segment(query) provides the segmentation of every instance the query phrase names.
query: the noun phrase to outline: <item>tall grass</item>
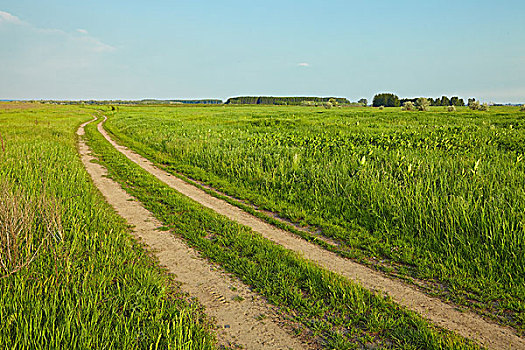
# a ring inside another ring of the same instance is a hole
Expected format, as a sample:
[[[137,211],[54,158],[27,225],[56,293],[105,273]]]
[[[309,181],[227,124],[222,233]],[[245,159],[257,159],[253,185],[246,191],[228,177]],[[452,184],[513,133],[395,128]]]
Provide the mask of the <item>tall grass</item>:
[[[76,149],[76,129],[81,122],[90,119],[89,112],[73,107],[40,107],[4,110],[0,105],[0,132],[5,143],[0,159],[0,257],[0,343],[2,348],[60,348],[75,349],[98,348],[111,349],[116,348],[145,349],[153,348],[190,349],[212,348],[213,339],[207,332],[201,311],[195,306],[190,306],[164,273],[131,237],[125,222],[117,216],[94,187],[79,158]]]
[[[401,113],[397,108],[380,112],[367,109],[321,110],[303,107],[185,108],[124,108],[107,122],[107,128],[124,143],[168,168],[205,182],[229,194],[246,200],[296,222],[320,228],[323,234],[340,241],[342,250],[351,255],[380,260],[400,273],[437,282],[445,297],[487,313],[522,330],[525,319],[525,204],[524,121],[517,108],[493,108],[488,112],[470,111],[463,107],[453,114],[434,109],[429,113]]]
[[[37,258],[40,253],[51,248],[54,242],[59,242],[62,238],[62,230],[60,210],[54,198],[48,198],[43,194],[36,198],[25,198],[20,190],[13,189],[11,185],[0,179],[0,278],[6,278],[26,267]]]
[[[109,171],[109,175],[121,184],[123,188],[137,198],[178,236],[182,237],[203,255],[237,276],[279,308],[295,325],[297,331],[320,339],[320,344],[327,349],[381,348],[410,349],[469,349],[478,347],[448,332],[437,329],[412,312],[404,310],[387,298],[373,293],[333,273],[328,272],[242,226],[194,202],[146,172],[115,149],[96,130],[95,125],[89,125],[86,131],[92,149]]]

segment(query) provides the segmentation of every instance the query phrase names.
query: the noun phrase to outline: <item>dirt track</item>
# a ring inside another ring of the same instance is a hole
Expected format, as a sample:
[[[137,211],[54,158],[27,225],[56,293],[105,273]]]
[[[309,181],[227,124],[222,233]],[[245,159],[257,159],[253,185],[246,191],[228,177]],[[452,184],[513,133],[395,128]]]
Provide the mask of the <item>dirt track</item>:
[[[98,125],[99,132],[119,151],[131,160],[156,177],[176,190],[199,203],[232,220],[251,228],[256,232],[290,250],[298,252],[305,258],[315,262],[322,267],[358,282],[365,288],[387,294],[395,301],[408,309],[413,310],[440,327],[451,330],[462,336],[469,338],[490,349],[525,349],[525,339],[521,338],[510,328],[501,326],[484,319],[480,316],[471,312],[458,310],[455,306],[447,304],[436,298],[431,297],[399,280],[394,280],[376,271],[352,261],[341,257],[334,253],[327,251],[288,232],[277,228],[265,222],[222,200],[212,196],[192,185],[154,166],[150,161],[127,148],[119,145],[112,140],[103,128],[103,122]]]
[[[198,257],[197,253],[171,234],[157,230],[162,224],[121,188],[119,184],[108,178],[106,169],[100,165],[92,162],[95,158],[90,155],[90,150],[80,136],[78,148],[82,161],[96,186],[115,210],[133,226],[133,234],[149,247],[163,266],[176,275],[176,279],[182,283],[181,289],[197,299],[205,308],[207,314],[215,318],[219,327],[216,333],[220,344],[228,346],[241,346],[246,349],[307,349],[311,347],[294,336],[287,333],[275,310],[262,298],[236,279],[226,274],[205,260]],[[77,132],[79,136],[84,135],[84,127],[91,121],[81,125]]]

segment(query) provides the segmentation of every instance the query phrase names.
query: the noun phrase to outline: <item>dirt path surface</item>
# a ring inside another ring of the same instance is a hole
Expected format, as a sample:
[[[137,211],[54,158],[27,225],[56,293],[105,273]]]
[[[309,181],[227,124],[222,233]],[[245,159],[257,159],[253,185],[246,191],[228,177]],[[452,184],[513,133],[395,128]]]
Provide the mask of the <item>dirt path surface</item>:
[[[182,283],[181,289],[197,299],[206,309],[206,313],[216,319],[219,328],[216,332],[220,345],[253,349],[307,349],[311,347],[296,337],[287,333],[275,310],[262,298],[236,279],[224,273],[205,260],[198,257],[196,252],[170,233],[157,230],[162,224],[138,202],[121,188],[119,184],[108,178],[106,169],[100,165],[92,162],[95,158],[90,155],[90,149],[83,140],[79,137],[79,152],[84,165],[97,187],[115,210],[133,226],[133,234],[149,247],[163,266],[176,275],[176,279]],[[77,132],[79,136],[84,135],[84,127],[88,122],[81,125]]]
[[[126,147],[119,145],[112,140],[103,128],[103,123],[99,123],[98,128],[99,132],[120,152],[147,171],[174,189],[201,204],[232,220],[251,228],[256,232],[290,250],[298,252],[305,258],[314,262],[327,269],[359,283],[367,289],[387,294],[396,302],[416,312],[440,327],[453,331],[462,336],[469,338],[490,349],[525,349],[525,340],[517,335],[513,329],[495,324],[486,320],[474,313],[462,310],[429,296],[409,285],[398,280],[394,280],[374,270],[325,250],[319,246],[304,240],[288,232],[275,227],[218,198],[214,197],[192,185],[154,166],[150,161]]]

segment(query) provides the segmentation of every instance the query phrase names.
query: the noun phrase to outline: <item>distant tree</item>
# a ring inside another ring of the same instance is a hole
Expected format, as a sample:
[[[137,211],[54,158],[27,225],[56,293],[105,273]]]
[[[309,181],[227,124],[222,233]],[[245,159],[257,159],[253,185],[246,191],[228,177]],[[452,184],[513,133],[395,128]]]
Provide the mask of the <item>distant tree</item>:
[[[421,97],[416,100],[416,107],[421,111],[428,111],[429,109],[430,103],[427,98],[425,98]]]
[[[450,100],[450,105],[457,106],[464,106],[464,100],[459,98],[458,96],[453,96]]]
[[[411,111],[415,110],[415,108],[414,103],[410,101],[405,101],[403,105],[402,110],[407,111]]]
[[[330,98],[328,102],[333,106],[337,106],[338,104],[337,100],[334,98]]]
[[[468,104],[466,104],[470,107],[471,104],[477,100],[474,98],[468,98]]]
[[[376,107],[382,106],[391,107],[398,107],[400,106],[400,102],[399,97],[391,93],[382,93],[375,95],[373,101],[373,106]]]
[[[373,107],[380,107],[380,106],[385,104],[386,99],[385,94],[376,94],[373,99],[372,103]]]
[[[450,99],[446,96],[442,96],[441,98],[440,105],[443,106],[449,106],[450,104]]]
[[[365,98],[360,98],[362,99],[358,100],[358,104],[359,103],[366,107],[368,104],[368,100]]]

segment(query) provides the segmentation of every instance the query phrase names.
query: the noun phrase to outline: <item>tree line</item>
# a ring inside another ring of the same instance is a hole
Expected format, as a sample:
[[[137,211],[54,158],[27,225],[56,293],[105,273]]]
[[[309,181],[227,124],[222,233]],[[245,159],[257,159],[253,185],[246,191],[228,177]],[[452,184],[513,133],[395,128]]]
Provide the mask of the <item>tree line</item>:
[[[390,93],[381,93],[374,96],[372,105],[375,107],[383,106],[386,107],[398,107],[403,105],[408,102],[415,104],[419,98],[406,98],[400,99],[397,95]],[[465,101],[457,96],[450,97],[446,96],[434,98],[426,98],[430,104],[430,106],[465,106]],[[476,99],[469,99],[469,103],[470,101]]]
[[[97,100],[64,101],[50,100],[40,100],[35,102],[47,103],[66,104],[109,104],[113,105],[126,104],[186,104],[237,104],[260,105],[325,105],[329,103],[335,106],[367,106],[369,102],[365,98],[353,103],[346,98],[338,97],[308,97],[304,96],[286,97],[262,96],[240,96],[228,98],[226,103],[219,99],[209,99],[187,100],[178,99],[170,100],[142,99],[144,100],[107,100],[103,101]],[[417,105],[417,100],[423,98],[405,98],[401,99],[396,95],[392,93],[379,93],[374,96],[371,106],[378,107],[399,107],[409,103]],[[444,96],[435,98],[426,98],[430,106],[466,106],[465,101],[457,96]],[[475,98],[469,98],[467,106],[470,106],[476,101]]]
[[[218,99],[201,99],[197,100],[166,100],[169,102],[173,103],[192,104],[223,104],[223,101]]]
[[[225,104],[252,104],[275,105],[301,105],[303,102],[310,101],[318,103],[324,103],[335,100],[339,104],[350,104],[349,100],[345,98],[329,97],[284,97],[262,96],[241,96],[239,97],[233,97],[228,99]]]
[[[36,102],[48,104],[75,105],[79,104],[92,105],[152,105],[177,104],[223,104],[223,101],[218,99],[210,99],[188,100],[168,100],[146,99],[141,100],[30,100],[27,102]]]
[[[465,106],[465,103],[463,99],[458,97],[459,96],[454,96],[450,98],[446,96],[442,96],[441,98],[438,97],[434,99],[435,98],[427,98],[430,104],[430,106]],[[405,98],[400,100],[401,105],[402,105],[406,102],[410,102],[415,103],[417,102],[418,98],[413,98],[411,99]]]

